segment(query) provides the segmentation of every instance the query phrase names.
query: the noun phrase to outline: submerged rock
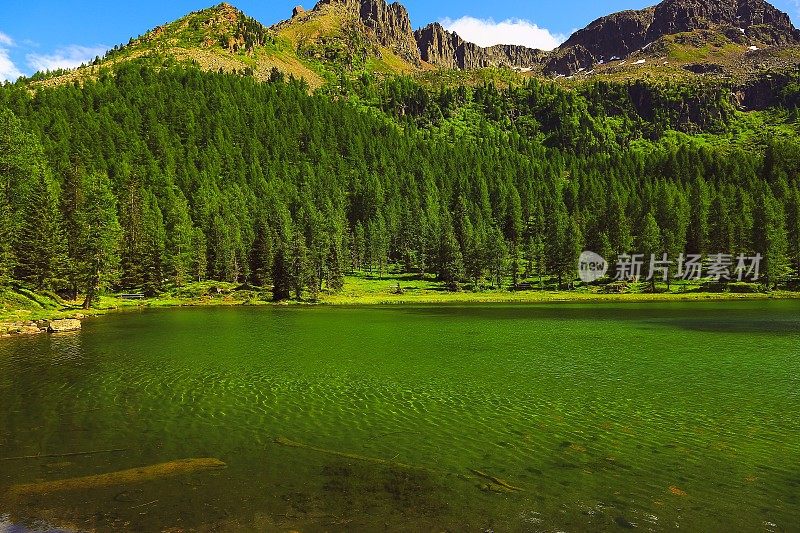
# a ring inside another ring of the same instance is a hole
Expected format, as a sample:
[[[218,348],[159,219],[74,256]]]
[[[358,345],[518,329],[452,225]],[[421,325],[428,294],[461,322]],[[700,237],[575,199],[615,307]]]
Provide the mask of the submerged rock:
[[[49,333],[54,333],[74,331],[81,329],[81,322],[76,319],[65,319],[61,320],[54,320],[50,322],[47,329]]]

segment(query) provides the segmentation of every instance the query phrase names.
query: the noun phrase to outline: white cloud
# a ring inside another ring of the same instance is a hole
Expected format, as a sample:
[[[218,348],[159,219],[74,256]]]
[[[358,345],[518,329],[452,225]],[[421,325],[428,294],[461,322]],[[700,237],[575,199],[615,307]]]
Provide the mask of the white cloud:
[[[9,56],[8,50],[0,47],[0,82],[7,81],[15,81],[20,77],[24,74],[18,69]]]
[[[8,48],[15,46],[14,40],[10,36],[0,31],[0,82],[7,81],[14,81],[24,74],[17,68],[17,67],[12,60]]]
[[[91,47],[76,45],[71,45],[56,50],[51,54],[39,54],[31,53],[26,56],[27,61],[32,70],[37,71],[51,71],[61,69],[71,69],[90,62],[97,56],[102,57],[109,48],[101,45]]]
[[[449,31],[455,32],[464,39],[484,47],[500,44],[522,45],[531,48],[546,50],[553,50],[567,39],[565,35],[551,33],[547,28],[541,28],[532,22],[522,19],[508,19],[497,23],[492,19],[479,19],[472,17],[466,16],[458,19],[446,18],[439,22]]]

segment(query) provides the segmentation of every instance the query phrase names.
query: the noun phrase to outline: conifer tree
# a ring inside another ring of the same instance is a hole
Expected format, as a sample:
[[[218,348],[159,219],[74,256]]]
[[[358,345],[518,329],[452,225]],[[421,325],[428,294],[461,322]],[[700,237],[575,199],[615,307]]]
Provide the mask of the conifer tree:
[[[494,226],[488,230],[486,244],[486,257],[491,281],[494,288],[499,289],[503,289],[503,280],[505,276],[508,263],[508,250],[507,245],[501,231],[498,227]]]
[[[729,207],[729,199],[724,191],[720,190],[714,197],[711,203],[710,212],[714,215],[710,217],[709,232],[709,247],[713,253],[732,253],[734,248],[735,230]]]
[[[11,280],[14,266],[14,260],[11,240],[12,230],[10,211],[6,202],[0,196],[0,287],[8,284]]]
[[[442,233],[440,237],[438,260],[437,261],[437,270],[438,278],[450,288],[455,290],[464,273],[464,267],[463,258],[454,230],[451,218],[448,213],[443,211],[442,216]]]
[[[37,290],[52,288],[51,282],[56,278],[60,266],[65,259],[65,253],[59,213],[57,208],[53,186],[45,177],[41,172],[37,182],[29,190],[25,198],[15,255],[16,259],[15,277],[30,284]]]
[[[171,194],[168,198],[169,207],[165,214],[166,233],[165,256],[165,267],[172,278],[176,286],[180,287],[186,284],[194,276],[193,269],[193,245],[194,229],[190,215],[188,203],[182,194],[177,195]]]
[[[653,214],[650,212],[646,215],[644,226],[638,244],[639,248],[644,256],[644,263],[649,266],[652,260],[661,261],[663,252],[661,231]],[[651,290],[655,290],[656,284],[655,275],[651,279]],[[649,272],[642,272],[646,276]]]
[[[754,216],[754,230],[753,241],[756,253],[762,254],[761,274],[767,288],[775,288],[789,270],[788,243],[784,212],[767,183],[762,183],[756,197]]]
[[[151,192],[145,196],[145,201],[142,224],[144,248],[142,271],[143,279],[143,290],[147,296],[154,296],[162,290],[164,277],[164,257],[166,242],[166,233],[162,213],[157,200]]]
[[[631,247],[633,243],[633,239],[631,231],[631,226],[622,201],[618,194],[614,193],[611,198],[610,205],[607,216],[606,228],[614,256],[632,252]],[[606,260],[613,262],[617,257],[606,257]]]
[[[292,288],[292,275],[291,273],[292,267],[290,255],[287,252],[285,244],[281,242],[278,246],[273,262],[272,276],[273,288],[273,301],[282,301],[290,298],[290,292]]]
[[[578,268],[578,263],[580,255],[583,250],[584,240],[583,233],[581,229],[581,225],[577,216],[573,215],[569,219],[565,240],[562,245],[564,250],[561,252],[563,264],[560,271],[562,275],[568,278],[571,286],[575,279]]]
[[[568,235],[570,228],[570,218],[562,202],[560,200],[556,202],[556,206],[548,225],[546,248],[546,254],[548,262],[548,270],[556,276],[558,289],[562,288],[564,277],[570,272],[570,256],[568,244]]]
[[[193,228],[191,241],[192,251],[191,257],[192,275],[199,282],[203,281],[207,276],[207,245],[205,235],[201,228]]]
[[[710,192],[705,180],[701,176],[691,185],[690,196],[691,214],[687,242],[687,249],[689,253],[705,255],[709,252],[709,224],[710,202]]]
[[[788,247],[789,257],[796,277],[800,277],[800,188],[795,188],[790,191],[789,195],[787,211],[787,235],[789,240]]]
[[[255,237],[250,256],[250,273],[251,281],[255,286],[266,287],[271,283],[272,276],[273,260],[273,241],[270,228],[267,223],[263,218],[259,218],[256,222],[255,227]]]
[[[122,232],[118,221],[116,200],[112,192],[110,181],[106,175],[95,173],[87,176],[85,182],[85,198],[81,210],[80,225],[81,229],[80,242],[80,271],[86,295],[83,306],[86,309],[92,308],[98,291],[107,286],[117,278],[119,261],[119,241]]]
[[[289,285],[293,291],[297,300],[302,300],[304,291],[312,277],[311,270],[308,258],[308,250],[304,235],[297,227],[291,237],[288,275],[289,279]],[[276,279],[276,285],[279,280]]]
[[[463,259],[465,268],[465,275],[473,284],[473,290],[477,291],[481,289],[481,283],[486,267],[486,248],[485,235],[481,228],[480,232],[479,230],[472,231],[468,239]]]
[[[340,292],[344,287],[344,277],[342,265],[342,253],[341,251],[344,247],[339,244],[336,239],[331,239],[327,259],[326,282],[328,289],[334,292]]]

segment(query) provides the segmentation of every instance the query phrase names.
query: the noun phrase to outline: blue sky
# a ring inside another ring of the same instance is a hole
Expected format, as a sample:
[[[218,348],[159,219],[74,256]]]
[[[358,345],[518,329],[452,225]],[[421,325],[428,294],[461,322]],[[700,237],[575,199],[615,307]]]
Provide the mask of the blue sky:
[[[123,43],[156,26],[211,5],[218,0],[144,0],[113,2],[94,0],[71,1],[57,0],[0,0],[0,79],[14,79],[21,74],[31,75],[34,71],[76,66],[99,55],[115,44]],[[607,0],[601,3],[594,0],[536,0],[525,2],[509,0],[442,0],[435,2],[423,0],[407,0],[402,2],[409,10],[414,28],[439,20],[469,40],[485,45],[499,42],[548,48],[556,45],[574,30],[584,26],[599,16],[624,9],[635,9],[654,4],[658,0]],[[289,17],[292,8],[299,0],[232,0],[233,4],[268,26]],[[774,5],[790,14],[797,25],[800,20],[800,0],[775,0]],[[308,9],[314,6],[312,1],[306,0],[302,5]]]

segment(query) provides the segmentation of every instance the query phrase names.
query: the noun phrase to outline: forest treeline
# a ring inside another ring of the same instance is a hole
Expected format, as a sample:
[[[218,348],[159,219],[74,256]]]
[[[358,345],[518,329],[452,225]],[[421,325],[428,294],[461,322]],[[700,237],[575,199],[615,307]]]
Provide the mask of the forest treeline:
[[[274,76],[269,84],[233,74],[202,73],[199,69],[141,61],[125,64],[84,84],[31,90],[22,83],[0,87],[0,283],[23,283],[34,289],[86,296],[88,306],[100,289],[139,290],[154,295],[168,286],[209,279],[272,287],[276,299],[340,290],[347,272],[371,271],[381,275],[392,269],[423,275],[434,274],[448,286],[514,286],[526,279],[552,277],[565,287],[575,278],[579,251],[590,248],[609,258],[632,250],[640,253],[763,254],[762,279],[771,288],[800,275],[800,144],[772,141],[762,152],[658,137],[674,120],[720,128],[729,112],[721,98],[708,98],[708,108],[642,114],[634,92],[602,84],[572,92],[537,80],[510,90],[491,86],[428,90],[403,77],[378,82],[363,79],[351,96],[310,95],[304,82]],[[672,88],[663,101],[674,101],[681,92]],[[694,106],[705,96],[693,94]]]

